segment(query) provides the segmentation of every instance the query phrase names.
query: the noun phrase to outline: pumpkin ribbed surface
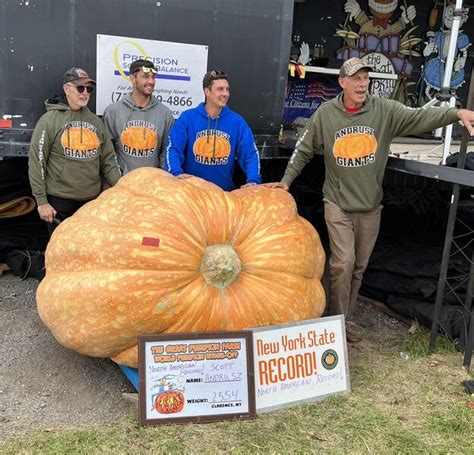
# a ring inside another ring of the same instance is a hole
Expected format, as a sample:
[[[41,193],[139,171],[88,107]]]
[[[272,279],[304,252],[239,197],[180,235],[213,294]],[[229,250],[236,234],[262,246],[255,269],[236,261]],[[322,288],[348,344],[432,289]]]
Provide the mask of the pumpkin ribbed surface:
[[[39,314],[59,342],[65,346],[87,355],[111,358],[120,364],[137,367],[137,335],[160,333],[235,330],[301,320],[320,316],[324,309],[325,296],[320,280],[324,265],[324,253],[317,233],[309,222],[298,216],[292,196],[284,191],[256,186],[225,192],[216,186],[199,178],[178,179],[160,169],[141,168],[127,174],[115,186],[84,206],[55,230],[46,252],[46,276],[38,288],[37,299]]]

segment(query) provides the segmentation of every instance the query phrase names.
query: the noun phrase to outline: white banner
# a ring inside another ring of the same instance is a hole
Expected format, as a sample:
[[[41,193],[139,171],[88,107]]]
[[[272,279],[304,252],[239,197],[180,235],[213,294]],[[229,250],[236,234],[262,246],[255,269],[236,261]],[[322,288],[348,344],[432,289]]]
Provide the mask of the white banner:
[[[294,324],[280,325],[254,329],[254,354],[256,407],[257,413],[265,412],[306,402],[318,400],[337,393],[349,393],[350,387],[344,321],[342,315],[303,321]]]
[[[208,47],[203,45],[186,44],[104,35],[97,35],[97,84],[96,113],[101,116],[108,105],[119,100],[124,95],[131,92],[132,88],[129,78],[129,68],[131,63],[138,59],[144,58],[153,62],[157,70],[155,90],[154,95],[170,109],[176,119],[185,110],[195,107],[204,99],[202,84],[202,79],[207,69]]]

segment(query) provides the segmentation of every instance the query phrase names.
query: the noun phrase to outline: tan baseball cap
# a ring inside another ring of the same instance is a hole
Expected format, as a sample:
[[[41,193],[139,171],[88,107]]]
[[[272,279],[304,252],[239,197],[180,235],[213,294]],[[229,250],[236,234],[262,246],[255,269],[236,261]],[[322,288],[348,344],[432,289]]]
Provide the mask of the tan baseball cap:
[[[354,57],[345,61],[340,68],[339,77],[352,76],[358,71],[364,68],[370,70],[368,71],[373,71],[373,68],[367,64],[364,60],[356,57]]]

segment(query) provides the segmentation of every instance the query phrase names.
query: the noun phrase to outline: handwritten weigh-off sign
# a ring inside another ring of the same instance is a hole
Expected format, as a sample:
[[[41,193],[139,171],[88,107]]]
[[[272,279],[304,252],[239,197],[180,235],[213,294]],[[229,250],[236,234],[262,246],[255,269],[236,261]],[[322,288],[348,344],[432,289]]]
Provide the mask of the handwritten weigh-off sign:
[[[337,393],[348,393],[350,389],[344,321],[342,315],[303,321],[293,324],[264,327],[253,330],[256,404],[257,413],[265,412],[306,402],[318,400]]]
[[[231,419],[246,419],[255,417],[255,395],[253,369],[252,332],[234,332],[171,334],[139,337],[139,384],[140,406],[140,424],[147,425],[166,423],[203,422]]]

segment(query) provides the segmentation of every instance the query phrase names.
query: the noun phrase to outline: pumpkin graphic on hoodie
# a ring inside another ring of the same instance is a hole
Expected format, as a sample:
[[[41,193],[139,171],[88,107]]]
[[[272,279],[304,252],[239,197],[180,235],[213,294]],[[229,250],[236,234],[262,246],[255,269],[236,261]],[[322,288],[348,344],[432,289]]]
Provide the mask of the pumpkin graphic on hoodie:
[[[61,136],[61,144],[64,150],[65,155],[72,158],[81,159],[93,158],[97,155],[101,144],[98,136],[96,127],[88,122],[80,121],[72,121],[67,123]]]
[[[335,139],[333,147],[333,153],[336,160],[336,165],[344,167],[358,167],[367,165],[374,162],[377,149],[377,142],[374,129],[366,126],[350,126],[352,127],[342,128],[335,133]]]
[[[216,129],[212,130],[206,129],[208,130],[201,131],[196,134],[196,139],[193,146],[193,154],[194,152],[196,162],[203,164],[215,165],[226,164],[228,161],[231,150],[229,139],[229,135],[222,131]]]
[[[124,153],[131,156],[141,156],[146,157],[155,155],[158,142],[158,138],[157,127],[152,123],[142,120],[127,121],[120,138]]]

